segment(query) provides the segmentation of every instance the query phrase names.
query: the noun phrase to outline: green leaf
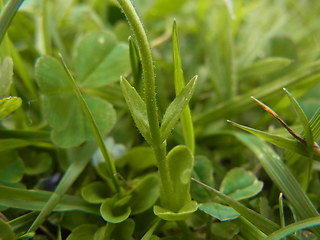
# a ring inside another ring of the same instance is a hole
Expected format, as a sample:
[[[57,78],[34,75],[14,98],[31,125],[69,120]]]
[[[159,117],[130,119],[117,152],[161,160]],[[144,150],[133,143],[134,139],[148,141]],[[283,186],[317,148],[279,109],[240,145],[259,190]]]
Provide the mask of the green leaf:
[[[21,106],[22,102],[21,98],[17,97],[13,97],[9,96],[11,97],[5,97],[7,98],[0,99],[0,120],[16,110]]]
[[[234,125],[238,127],[263,139],[277,146],[299,154],[304,156],[309,157],[310,155],[307,150],[305,145],[301,142],[297,140],[284,137],[265,132],[248,127],[229,121],[230,122]],[[319,156],[315,155],[313,157],[319,160]]]
[[[129,150],[128,152],[118,159],[115,162],[116,165],[122,168],[126,165],[128,165],[131,172],[132,171],[134,175],[135,174],[141,173],[143,171],[151,167],[157,166],[156,165],[156,161],[155,156],[152,149],[150,147],[138,146],[139,147],[134,147]]]
[[[84,200],[90,203],[101,203],[103,202],[105,198],[107,198],[109,194],[107,193],[108,188],[107,184],[105,182],[97,181],[89,184],[82,188],[81,192],[81,196],[82,196]]]
[[[195,164],[193,169],[193,173],[194,178],[208,185],[213,186],[214,186],[213,169],[213,167],[211,161],[209,160],[204,156],[196,156],[195,159]],[[202,201],[203,202],[208,201],[212,198],[210,193],[211,192],[192,181],[191,184],[191,192],[192,198],[198,201]]]
[[[182,207],[179,211],[175,212],[172,211],[161,207],[156,205],[154,206],[153,210],[155,215],[156,215],[160,218],[167,221],[178,221],[186,219],[188,217],[198,209],[198,205],[197,202],[193,201],[189,201],[187,204]]]
[[[95,32],[92,32],[82,37],[79,41],[75,49],[75,54],[74,65],[80,87],[85,88],[97,88],[116,81],[119,81],[119,76],[127,74],[130,68],[129,62],[128,47],[126,44],[118,43],[114,35],[110,32],[104,31],[105,32],[99,31]]]
[[[138,214],[143,212],[150,208],[154,205],[157,200],[159,196],[159,181],[158,176],[154,175],[150,175],[144,178],[135,186],[130,194],[132,198],[130,201],[130,205],[132,210],[132,214]]]
[[[190,180],[192,172],[194,159],[190,151],[186,146],[181,145],[175,147],[168,153],[166,161],[167,161],[170,179],[173,187],[174,196],[171,196],[170,203],[171,209],[177,211],[186,204],[191,201],[190,192],[189,194],[190,186]]]
[[[69,81],[66,73],[62,65],[55,58],[48,56],[44,56],[39,58],[36,64],[36,76],[38,84],[43,94],[43,104],[42,104],[44,115],[53,129],[52,132],[52,140],[58,145],[62,147],[69,147],[76,146],[82,143],[87,139],[92,139],[93,137],[89,124],[73,91],[72,86]],[[102,135],[106,134],[114,125],[116,113],[111,104],[104,100],[91,96],[84,96],[98,128]]]
[[[139,53],[138,48],[135,43],[132,37],[130,36],[128,39],[129,45],[129,49],[130,61],[133,78],[132,84],[141,96],[143,96],[143,90],[142,71],[142,66],[140,57]]]
[[[91,239],[92,237],[98,229],[98,227],[97,225],[89,224],[83,224],[74,229],[71,234],[70,234],[66,240],[80,240]]]
[[[302,109],[300,105],[294,97],[288,90],[284,88],[284,90],[287,94],[299,118],[302,123],[304,130],[304,134],[306,138],[307,148],[309,155],[313,152],[313,148],[314,144],[313,136],[311,128],[309,124],[309,121],[307,117]]]
[[[232,208],[227,206],[222,205],[218,203],[204,203],[199,205],[199,210],[200,210],[213,217],[216,218],[221,221],[225,221],[232,220],[236,219],[240,217],[240,214]]]
[[[194,91],[196,82],[198,77],[196,76],[195,75],[183,89],[180,93],[171,103],[168,107],[163,117],[160,130],[161,137],[162,141],[166,140],[179,119],[181,114],[187,105],[192,96],[192,95]]]
[[[126,220],[120,223],[114,225],[114,228],[111,234],[111,235],[110,239],[119,240],[132,240],[132,236],[134,232],[135,227],[135,223],[134,220],[129,218],[129,219]],[[107,239],[105,238],[104,238],[100,240]],[[106,230],[108,230],[107,227]],[[94,240],[96,240],[95,238]]]
[[[212,239],[220,239],[231,240],[235,238],[236,238],[239,233],[239,228],[238,224],[235,223],[235,221],[227,221],[223,222],[216,222],[212,223],[210,227],[210,231],[212,232]],[[241,235],[242,237],[242,232]]]
[[[131,197],[130,195],[125,197],[121,198],[120,199],[118,195],[114,195],[114,197],[105,199],[102,204],[100,208],[100,213],[104,220],[111,223],[119,223],[124,221],[129,217],[131,213],[131,209],[129,205],[129,204]]]
[[[21,189],[0,185],[0,193],[1,191],[0,200],[0,205],[5,206],[12,208],[16,208],[25,210],[40,211],[46,205],[48,201],[52,196],[56,196],[56,193],[48,192],[49,191],[31,190]],[[96,205],[89,204],[80,198],[75,196],[66,195],[61,198],[60,202],[55,205],[52,210],[57,211],[73,211],[77,210],[97,215],[99,213]]]
[[[121,85],[122,92],[126,101],[134,121],[141,134],[149,144],[152,142],[151,139],[150,131],[147,114],[146,105],[142,98],[140,96],[137,92],[124,77],[121,77],[120,83]]]
[[[316,226],[320,226],[320,216],[316,216],[318,217],[314,217],[306,219],[300,221],[289,225],[276,231],[268,236],[266,239],[267,240],[276,240],[281,239],[293,233],[303,229],[311,228]]]
[[[292,62],[292,60],[287,58],[279,57],[269,57],[255,62],[251,65],[240,70],[239,74],[239,78],[253,78],[262,76],[281,70],[286,67],[290,65]]]
[[[4,58],[0,64],[0,99],[4,97],[6,97],[10,95],[10,88],[12,83],[13,71],[13,62],[11,57],[8,56]]]
[[[1,240],[12,240],[16,239],[15,235],[9,224],[5,223],[1,218],[0,221],[0,226]]]
[[[176,96],[179,95],[185,86],[185,84],[181,63],[178,40],[176,25],[176,21],[174,21],[173,28],[173,48],[174,70],[174,80]],[[188,147],[190,148],[191,152],[194,152],[195,148],[195,141],[193,125],[190,110],[188,103],[186,107],[183,111],[180,118],[185,142]]]
[[[0,172],[0,181],[6,182],[13,183],[19,182],[21,180],[24,173],[24,166],[22,161],[19,157],[17,153],[13,151],[6,151],[4,152],[0,152],[0,167],[1,165]]]
[[[267,236],[266,234],[265,234],[261,231],[253,224],[247,220],[243,217],[240,217],[238,221],[238,226],[239,224],[241,234],[245,239],[252,240],[265,240]]]
[[[264,169],[273,181],[283,193],[284,195],[292,205],[302,219],[314,217],[319,215],[313,204],[309,198],[303,190],[300,185],[287,167],[280,158],[266,143],[255,137],[251,136],[247,134],[237,133],[233,133],[234,136],[249,148],[255,153]],[[320,228],[313,228],[312,231],[316,234],[320,235]]]
[[[24,168],[25,174],[30,175],[36,175],[41,174],[46,172],[52,168],[52,160],[51,156],[47,153],[44,152],[40,153],[35,152],[29,149],[27,150],[29,151],[24,151],[22,156],[24,164]]]
[[[252,197],[256,195],[261,191],[263,187],[263,183],[262,182],[257,180],[256,176],[252,173],[242,168],[235,168],[231,170],[230,170],[224,178],[220,186],[220,191],[236,200],[241,200],[246,199]]]

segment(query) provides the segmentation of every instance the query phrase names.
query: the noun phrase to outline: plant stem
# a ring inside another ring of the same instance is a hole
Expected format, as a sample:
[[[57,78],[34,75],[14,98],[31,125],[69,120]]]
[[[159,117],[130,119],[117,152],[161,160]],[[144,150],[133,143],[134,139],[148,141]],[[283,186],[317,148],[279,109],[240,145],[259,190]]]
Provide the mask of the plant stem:
[[[151,137],[151,143],[155,156],[157,160],[159,173],[161,181],[161,187],[163,190],[161,194],[161,199],[162,203],[166,206],[171,202],[172,196],[174,196],[173,187],[170,178],[168,168],[166,161],[166,146],[165,142],[161,143],[159,123],[157,111],[157,105],[155,93],[155,80],[153,67],[153,63],[150,46],[145,32],[142,24],[133,6],[129,0],[117,0],[126,17],[131,28],[134,34],[137,41],[137,45],[140,53],[141,61],[143,72],[144,79],[145,97],[146,102],[147,114],[150,129]]]
[[[177,221],[177,223],[184,237],[183,239],[188,240],[192,240],[194,239],[193,235],[185,221]]]
[[[117,0],[125,14],[132,30],[136,38],[141,58],[141,61],[143,70],[145,91],[145,95],[147,112],[149,125],[153,143],[153,145],[161,145],[159,123],[157,111],[157,106],[155,94],[155,82],[153,66],[153,62],[150,48],[148,40],[145,32],[141,22],[133,6],[129,0]]]

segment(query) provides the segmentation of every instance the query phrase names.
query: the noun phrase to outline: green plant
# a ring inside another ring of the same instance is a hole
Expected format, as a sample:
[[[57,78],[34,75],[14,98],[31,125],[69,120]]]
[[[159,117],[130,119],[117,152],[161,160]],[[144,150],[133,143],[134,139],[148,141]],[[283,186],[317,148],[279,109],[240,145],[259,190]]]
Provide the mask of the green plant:
[[[1,0],[0,30],[0,239],[144,239],[319,239],[319,157],[320,113],[314,110],[319,107],[320,49],[317,43],[319,32],[317,21],[320,4],[289,0],[281,1],[170,0],[67,1],[63,0],[23,1],[8,0],[6,4]],[[280,127],[274,126],[275,121],[254,106],[254,101],[281,123]],[[254,98],[251,102],[250,95],[261,99],[274,109]],[[298,119],[289,110],[291,105]],[[240,132],[232,124],[247,132]],[[263,140],[275,145],[275,149]],[[252,128],[234,122],[244,123]]]

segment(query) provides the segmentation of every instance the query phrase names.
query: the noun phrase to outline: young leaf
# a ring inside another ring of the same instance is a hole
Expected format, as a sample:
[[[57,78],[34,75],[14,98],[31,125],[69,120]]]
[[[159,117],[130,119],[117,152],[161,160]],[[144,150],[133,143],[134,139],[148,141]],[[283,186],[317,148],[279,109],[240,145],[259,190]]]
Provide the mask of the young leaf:
[[[82,188],[81,193],[81,197],[82,195],[83,199],[90,203],[101,203],[103,202],[105,198],[107,198],[109,194],[108,195],[107,189],[108,191],[108,187],[106,183],[101,181],[97,181],[89,184]]]
[[[159,196],[159,180],[158,176],[154,175],[149,175],[141,180],[137,185],[133,187],[133,189],[130,194],[133,197],[130,201],[130,205],[132,210],[132,214],[136,215],[145,211],[153,206],[157,200]]]
[[[10,95],[10,87],[12,83],[13,71],[13,62],[11,57],[5,57],[0,64],[0,99],[4,97],[6,97]]]
[[[190,80],[190,81],[183,89],[179,95],[173,100],[167,109],[163,117],[163,119],[161,125],[160,132],[162,141],[166,140],[180,117],[181,114],[185,108],[191,98],[194,91],[196,82],[197,80],[197,75]]]
[[[213,217],[218,219],[220,221],[227,221],[236,219],[240,217],[240,214],[232,208],[227,206],[222,205],[218,203],[204,203],[199,205],[199,210],[200,210]]]
[[[176,96],[178,96],[185,86],[185,84],[183,74],[179,49],[178,39],[176,25],[176,21],[174,21],[173,26],[173,48],[174,70],[174,80],[175,90]],[[195,141],[193,125],[190,110],[188,103],[186,107],[183,111],[180,118],[185,142],[188,147],[190,148],[191,152],[194,152],[195,148]]]
[[[150,132],[147,114],[146,105],[145,103],[137,92],[124,77],[121,77],[121,78],[120,82],[122,91],[130,111],[135,123],[141,134],[149,144],[152,142]]]
[[[230,171],[227,174],[224,178],[220,186],[220,191],[238,201],[252,197],[256,195],[261,191],[263,187],[263,183],[262,182],[257,180],[256,176],[250,172],[242,168],[235,168]]]
[[[17,97],[13,97],[9,96],[11,97],[5,97],[7,98],[0,99],[0,120],[8,115],[17,109],[21,106],[22,102],[21,98]]]
[[[168,196],[168,202],[162,204],[171,209],[167,209],[157,206],[154,207],[154,213],[159,217],[165,220],[173,221],[185,219],[188,216],[193,212],[197,210],[197,202],[191,201],[190,192],[189,194],[190,186],[190,181],[193,165],[193,157],[190,151],[186,146],[180,145],[172,149],[167,156],[167,160],[166,158],[169,173],[170,181],[172,185],[174,194],[172,196]],[[165,191],[164,185],[161,191]]]
[[[133,80],[132,84],[141,96],[143,88],[142,83],[143,85],[142,76],[142,68],[140,56],[138,50],[138,48],[135,43],[131,36],[128,39],[129,45],[129,49],[130,61],[132,73]]]
[[[130,195],[121,198],[120,199],[118,195],[115,195],[111,198],[109,198],[105,199],[101,205],[100,209],[100,213],[104,220],[111,223],[118,223],[122,222],[127,219],[130,215],[131,213],[131,209],[129,205],[129,204],[131,197]]]

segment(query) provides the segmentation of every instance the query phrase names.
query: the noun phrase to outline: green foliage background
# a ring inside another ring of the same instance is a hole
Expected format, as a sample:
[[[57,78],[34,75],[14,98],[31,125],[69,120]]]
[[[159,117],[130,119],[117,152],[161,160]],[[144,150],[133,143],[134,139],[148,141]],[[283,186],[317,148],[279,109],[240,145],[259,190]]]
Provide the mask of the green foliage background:
[[[268,236],[274,240],[286,235],[291,239],[317,239],[320,235],[319,149],[316,143],[320,135],[320,114],[318,110],[320,99],[320,1],[223,0],[138,0],[132,1],[146,31],[151,46],[155,76],[157,108],[160,124],[152,123],[159,128],[161,146],[156,146],[148,116],[148,97],[141,65],[141,49],[118,3],[112,0],[25,0],[17,11],[18,1],[1,1],[0,30],[0,157],[0,239],[32,238],[41,239],[264,239]],[[254,96],[272,108],[303,140],[296,140],[273,118],[259,107],[249,96]],[[157,148],[164,150],[164,165],[157,159]],[[228,119],[244,125],[234,124],[254,135],[246,133],[228,123]],[[172,185],[171,193],[163,181],[165,175]],[[191,182],[190,177],[202,183]],[[278,198],[281,191],[285,198]],[[165,174],[161,169],[169,169]]]

